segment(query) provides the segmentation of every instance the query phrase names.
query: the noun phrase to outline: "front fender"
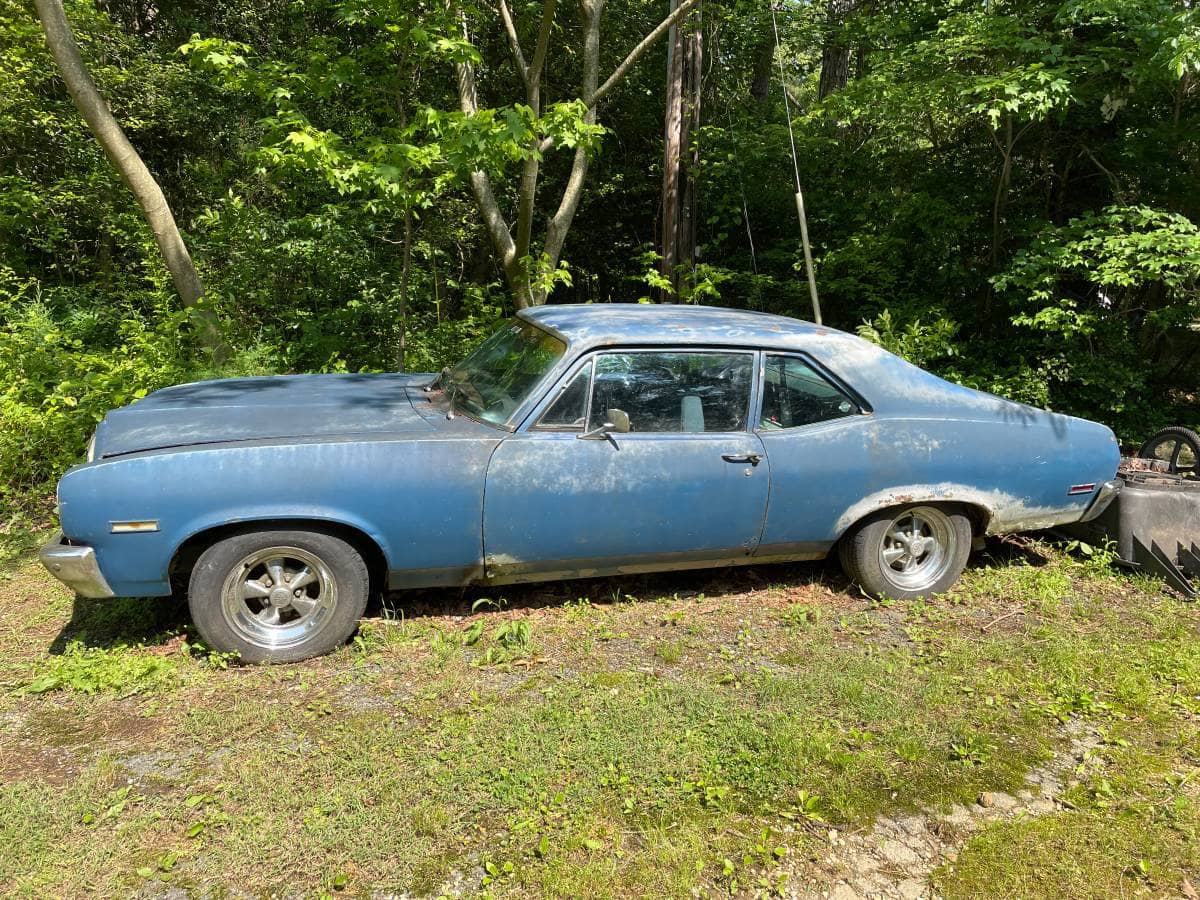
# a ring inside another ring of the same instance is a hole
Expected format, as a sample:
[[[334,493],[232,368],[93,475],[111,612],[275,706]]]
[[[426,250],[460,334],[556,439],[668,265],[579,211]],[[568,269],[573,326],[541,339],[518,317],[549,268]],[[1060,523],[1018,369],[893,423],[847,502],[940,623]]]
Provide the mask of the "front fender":
[[[275,519],[329,522],[348,526],[365,534],[379,546],[390,571],[438,572],[452,582],[456,572],[476,571],[482,560],[482,502],[487,461],[497,440],[451,439],[437,440],[351,440],[264,445],[233,445],[185,448],[108,459],[72,470],[59,483],[63,531],[72,541],[94,546],[101,570],[117,595],[148,596],[169,594],[168,570],[175,553],[189,538],[216,526]],[[112,533],[112,521],[154,521],[157,530],[134,533]]]

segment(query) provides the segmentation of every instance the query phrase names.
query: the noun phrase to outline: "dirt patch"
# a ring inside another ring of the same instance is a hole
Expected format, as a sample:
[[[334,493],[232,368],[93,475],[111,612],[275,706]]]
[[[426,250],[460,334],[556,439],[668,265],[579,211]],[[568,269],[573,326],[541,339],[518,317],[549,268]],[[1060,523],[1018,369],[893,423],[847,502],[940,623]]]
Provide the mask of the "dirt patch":
[[[926,809],[911,814],[877,819],[869,829],[845,832],[829,829],[826,848],[816,864],[815,869],[791,870],[789,883],[798,887],[787,895],[798,900],[913,900],[938,897],[930,884],[930,875],[942,865],[953,864],[971,834],[991,824],[1046,815],[1063,809],[1062,795],[1102,765],[1095,752],[1102,742],[1094,726],[1072,719],[1065,727],[1070,745],[1043,766],[1026,774],[1026,787],[1014,795],[1003,792],[984,792],[969,806],[955,804],[947,811]]]
[[[47,746],[25,727],[26,716],[18,712],[9,712],[0,717],[0,784],[10,784],[20,781],[41,781],[55,786],[67,783],[75,777],[80,767],[79,761],[69,748],[61,746]]]
[[[129,747],[143,747],[151,743],[160,730],[159,723],[117,703],[107,705],[104,709],[83,714],[70,703],[61,705],[51,701],[43,701],[38,709],[7,711],[0,720],[0,783],[10,783],[20,780],[40,781],[54,785],[67,783],[91,764],[99,753],[122,751]]]

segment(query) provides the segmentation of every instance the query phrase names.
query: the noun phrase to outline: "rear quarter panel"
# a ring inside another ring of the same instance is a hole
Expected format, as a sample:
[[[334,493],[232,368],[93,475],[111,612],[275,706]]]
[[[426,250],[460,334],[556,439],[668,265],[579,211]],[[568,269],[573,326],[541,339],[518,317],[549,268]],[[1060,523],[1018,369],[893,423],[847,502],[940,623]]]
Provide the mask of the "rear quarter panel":
[[[785,554],[796,544],[829,546],[855,522],[880,509],[927,501],[967,503],[980,510],[986,531],[996,533],[1038,529],[1078,520],[1095,494],[1069,494],[1072,485],[1099,484],[1115,476],[1120,450],[1111,429],[1097,423],[1030,407],[945,381],[877,348],[843,340],[818,360],[866,397],[873,412],[797,429],[760,432],[771,463],[771,487],[767,520],[758,554]]]

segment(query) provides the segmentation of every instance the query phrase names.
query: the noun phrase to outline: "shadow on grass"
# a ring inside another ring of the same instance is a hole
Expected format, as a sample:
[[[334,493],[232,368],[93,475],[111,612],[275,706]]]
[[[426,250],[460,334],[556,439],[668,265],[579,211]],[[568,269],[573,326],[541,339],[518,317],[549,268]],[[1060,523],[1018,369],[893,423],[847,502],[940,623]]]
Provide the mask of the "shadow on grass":
[[[372,617],[430,618],[472,615],[472,607],[481,600],[503,601],[503,609],[529,611],[558,606],[581,598],[597,605],[674,596],[719,598],[772,588],[787,589],[817,584],[857,598],[859,593],[843,574],[834,557],[821,562],[784,563],[522,584],[396,591],[372,598],[365,615]],[[149,598],[75,599],[71,618],[49,646],[50,654],[62,654],[70,643],[77,642],[88,648],[110,648],[123,645],[161,646],[187,633],[190,624],[186,602],[181,595]],[[1051,560],[1043,545],[1022,536],[988,538],[985,549],[974,557],[972,564],[1046,566]]]
[[[984,550],[975,556],[971,564],[989,563],[993,565],[1005,566],[1026,565],[1040,568],[1052,562],[1045,542],[1059,540],[1051,533],[1037,532],[1037,540],[1028,535],[1011,535],[991,536],[987,538]]]
[[[70,644],[77,643],[86,648],[102,648],[109,649],[120,646],[152,646],[165,644],[183,634],[188,627],[189,619],[186,603],[178,597],[88,599],[77,596],[73,603],[72,616],[49,646],[48,653],[58,655],[64,653]]]
[[[788,563],[689,570],[524,584],[480,585],[463,588],[447,588],[390,592],[368,605],[367,615],[412,618],[471,615],[473,606],[481,600],[503,601],[503,609],[532,611],[584,599],[595,605],[605,605],[634,600],[650,600],[678,595],[683,598],[701,595],[716,598],[772,588],[786,589],[822,583],[835,591],[854,590],[834,560],[820,562]]]
[[[822,561],[768,564],[522,584],[396,591],[372,599],[366,615],[413,618],[472,615],[472,606],[483,599],[504,600],[504,609],[529,611],[556,606],[582,598],[596,605],[614,604],[623,600],[648,600],[675,595],[682,597],[701,595],[716,598],[772,588],[788,589],[818,584],[858,600],[864,595],[843,574],[834,554]],[[1023,535],[989,536],[983,550],[973,555],[967,567],[984,565],[1044,567],[1052,561],[1044,541],[1052,536],[1039,534],[1039,540]]]

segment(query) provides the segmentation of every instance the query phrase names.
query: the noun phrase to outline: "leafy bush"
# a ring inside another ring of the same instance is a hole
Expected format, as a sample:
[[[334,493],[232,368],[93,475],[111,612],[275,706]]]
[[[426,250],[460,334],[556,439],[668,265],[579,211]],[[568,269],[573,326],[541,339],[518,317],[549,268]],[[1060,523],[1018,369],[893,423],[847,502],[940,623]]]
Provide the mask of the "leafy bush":
[[[106,309],[81,292],[55,291],[44,297],[33,280],[17,278],[9,268],[0,270],[0,415],[0,498],[12,505],[81,458],[90,433],[108,409],[128,403],[155,388],[182,379],[188,370],[181,327],[185,316],[158,310],[155,323],[129,309]]]
[[[923,324],[919,319],[907,322],[902,326],[894,320],[890,310],[886,309],[873,321],[864,321],[857,329],[858,335],[877,344],[916,365],[926,367],[938,360],[958,354],[954,340],[958,325],[944,317],[938,317],[930,324]]]
[[[1015,332],[1007,337],[1039,379],[1045,380],[1050,401],[1066,410],[1107,416],[1130,437],[1140,437],[1171,415],[1162,402],[1163,384],[1155,379],[1170,350],[1169,334],[1200,326],[1200,228],[1182,215],[1143,206],[1111,206],[1099,213],[1087,213],[1060,227],[1048,227],[1039,232],[1029,246],[1017,252],[1008,268],[992,280],[998,292],[1008,300]]]

